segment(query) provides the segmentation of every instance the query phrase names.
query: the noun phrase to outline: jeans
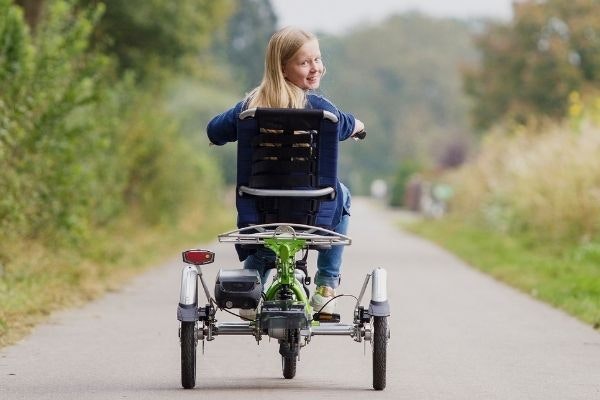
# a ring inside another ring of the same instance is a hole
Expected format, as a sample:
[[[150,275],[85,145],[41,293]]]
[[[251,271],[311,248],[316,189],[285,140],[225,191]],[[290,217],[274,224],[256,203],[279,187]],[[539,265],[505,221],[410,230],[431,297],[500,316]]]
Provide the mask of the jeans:
[[[343,246],[331,246],[330,249],[318,251],[317,266],[317,272],[314,280],[317,286],[327,286],[334,289],[339,286],[342,261]],[[275,259],[275,255],[272,250],[265,248],[259,248],[255,253],[247,257],[244,263],[244,269],[257,269],[264,285],[266,283],[267,275],[266,263],[274,263]],[[349,222],[349,215],[347,212],[350,202],[350,197],[349,192],[346,187],[342,185],[342,194],[344,197],[344,203],[346,206],[341,219],[337,226],[333,230],[338,233],[346,235]]]

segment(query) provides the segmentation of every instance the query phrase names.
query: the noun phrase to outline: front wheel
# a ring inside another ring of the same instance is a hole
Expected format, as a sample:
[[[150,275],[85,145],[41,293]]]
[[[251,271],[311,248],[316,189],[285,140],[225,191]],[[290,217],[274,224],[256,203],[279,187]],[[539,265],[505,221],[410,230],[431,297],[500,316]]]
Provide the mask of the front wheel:
[[[297,359],[299,350],[298,346],[294,341],[294,332],[290,332],[288,339],[290,341],[280,341],[280,347],[279,352],[282,357],[282,369],[283,375],[285,379],[291,379],[295,377],[296,373]]]
[[[387,317],[380,317],[374,316],[373,321],[372,341],[373,349],[373,388],[376,390],[383,390],[386,386],[386,359],[388,335],[388,330]]]
[[[292,379],[295,377],[296,373],[297,359],[295,356],[289,357],[283,357],[282,355],[282,365],[283,375],[285,379]]]
[[[181,322],[180,336],[181,348],[181,379],[182,387],[186,389],[191,389],[195,387],[196,369],[196,354],[197,342],[195,332],[196,322]]]

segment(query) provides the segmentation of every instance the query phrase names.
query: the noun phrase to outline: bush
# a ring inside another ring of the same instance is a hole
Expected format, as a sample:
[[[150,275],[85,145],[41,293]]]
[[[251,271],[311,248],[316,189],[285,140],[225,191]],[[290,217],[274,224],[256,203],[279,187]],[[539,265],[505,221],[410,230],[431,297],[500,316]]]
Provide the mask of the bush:
[[[129,207],[137,211],[142,220],[152,224],[173,223],[177,221],[183,211],[192,207],[199,207],[204,203],[212,202],[218,195],[221,174],[217,170],[216,165],[202,149],[198,148],[195,142],[184,136],[174,116],[151,90],[144,95],[138,97],[131,109],[126,122],[120,129],[121,141],[121,157],[124,163],[123,168],[126,174],[126,182],[124,188],[124,197]]]
[[[35,37],[30,37],[20,11],[7,0],[0,0],[1,29],[0,34],[0,86],[4,89],[0,94],[0,132],[0,167],[3,172],[0,182],[4,194],[0,206],[1,229],[3,233],[35,237],[46,234],[55,238],[64,234],[72,239],[84,236],[91,223],[104,221],[120,209],[122,205],[117,193],[122,182],[117,171],[115,129],[121,117],[123,84],[111,81],[112,66],[110,60],[102,54],[88,51],[88,44],[93,25],[101,14],[102,8],[76,13],[71,2],[57,1],[48,4],[47,17],[39,26]]]
[[[488,136],[483,144],[479,157],[472,163],[466,166],[453,176],[452,180],[457,190],[452,206],[455,211],[466,216],[474,215],[496,230],[528,233],[536,241],[586,241],[600,238],[600,148],[600,127],[588,124],[581,127],[579,134],[566,127],[558,128],[544,134],[533,135],[523,132],[510,136],[495,134]]]
[[[39,239],[55,245],[85,243],[93,228],[111,223],[126,211],[134,210],[147,223],[174,222],[183,209],[195,201],[201,204],[219,186],[218,173],[206,154],[193,148],[189,140],[181,135],[174,116],[165,109],[161,85],[134,87],[132,76],[118,77],[113,59],[89,47],[91,34],[104,9],[101,5],[94,9],[78,11],[73,1],[49,1],[45,18],[36,29],[36,36],[30,35],[19,8],[13,6],[9,0],[0,0],[0,109],[0,187],[3,194],[0,200],[0,233],[3,237]]]

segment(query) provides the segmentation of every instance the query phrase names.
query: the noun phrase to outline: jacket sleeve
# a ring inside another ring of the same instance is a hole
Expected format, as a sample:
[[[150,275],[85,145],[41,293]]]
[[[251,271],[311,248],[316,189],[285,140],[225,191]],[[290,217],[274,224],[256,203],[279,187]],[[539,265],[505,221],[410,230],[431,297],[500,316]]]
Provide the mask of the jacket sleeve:
[[[233,142],[237,140],[237,122],[239,115],[242,111],[244,101],[241,101],[232,108],[212,118],[206,129],[208,138],[209,138],[210,142],[216,145],[223,145],[229,142]]]
[[[342,141],[348,139],[353,133],[355,126],[355,118],[352,114],[346,113],[338,109],[335,105],[325,98],[311,93],[308,97],[308,101],[313,109],[322,109],[331,112],[338,117],[338,132],[339,140]]]

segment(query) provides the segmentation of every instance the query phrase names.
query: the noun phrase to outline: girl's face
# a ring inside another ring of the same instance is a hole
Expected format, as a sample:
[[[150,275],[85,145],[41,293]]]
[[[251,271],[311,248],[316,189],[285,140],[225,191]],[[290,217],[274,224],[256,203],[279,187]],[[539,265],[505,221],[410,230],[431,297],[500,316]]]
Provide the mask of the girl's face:
[[[319,87],[321,78],[323,74],[324,68],[317,39],[306,42],[282,67],[284,77],[290,82],[304,90],[315,89]]]

